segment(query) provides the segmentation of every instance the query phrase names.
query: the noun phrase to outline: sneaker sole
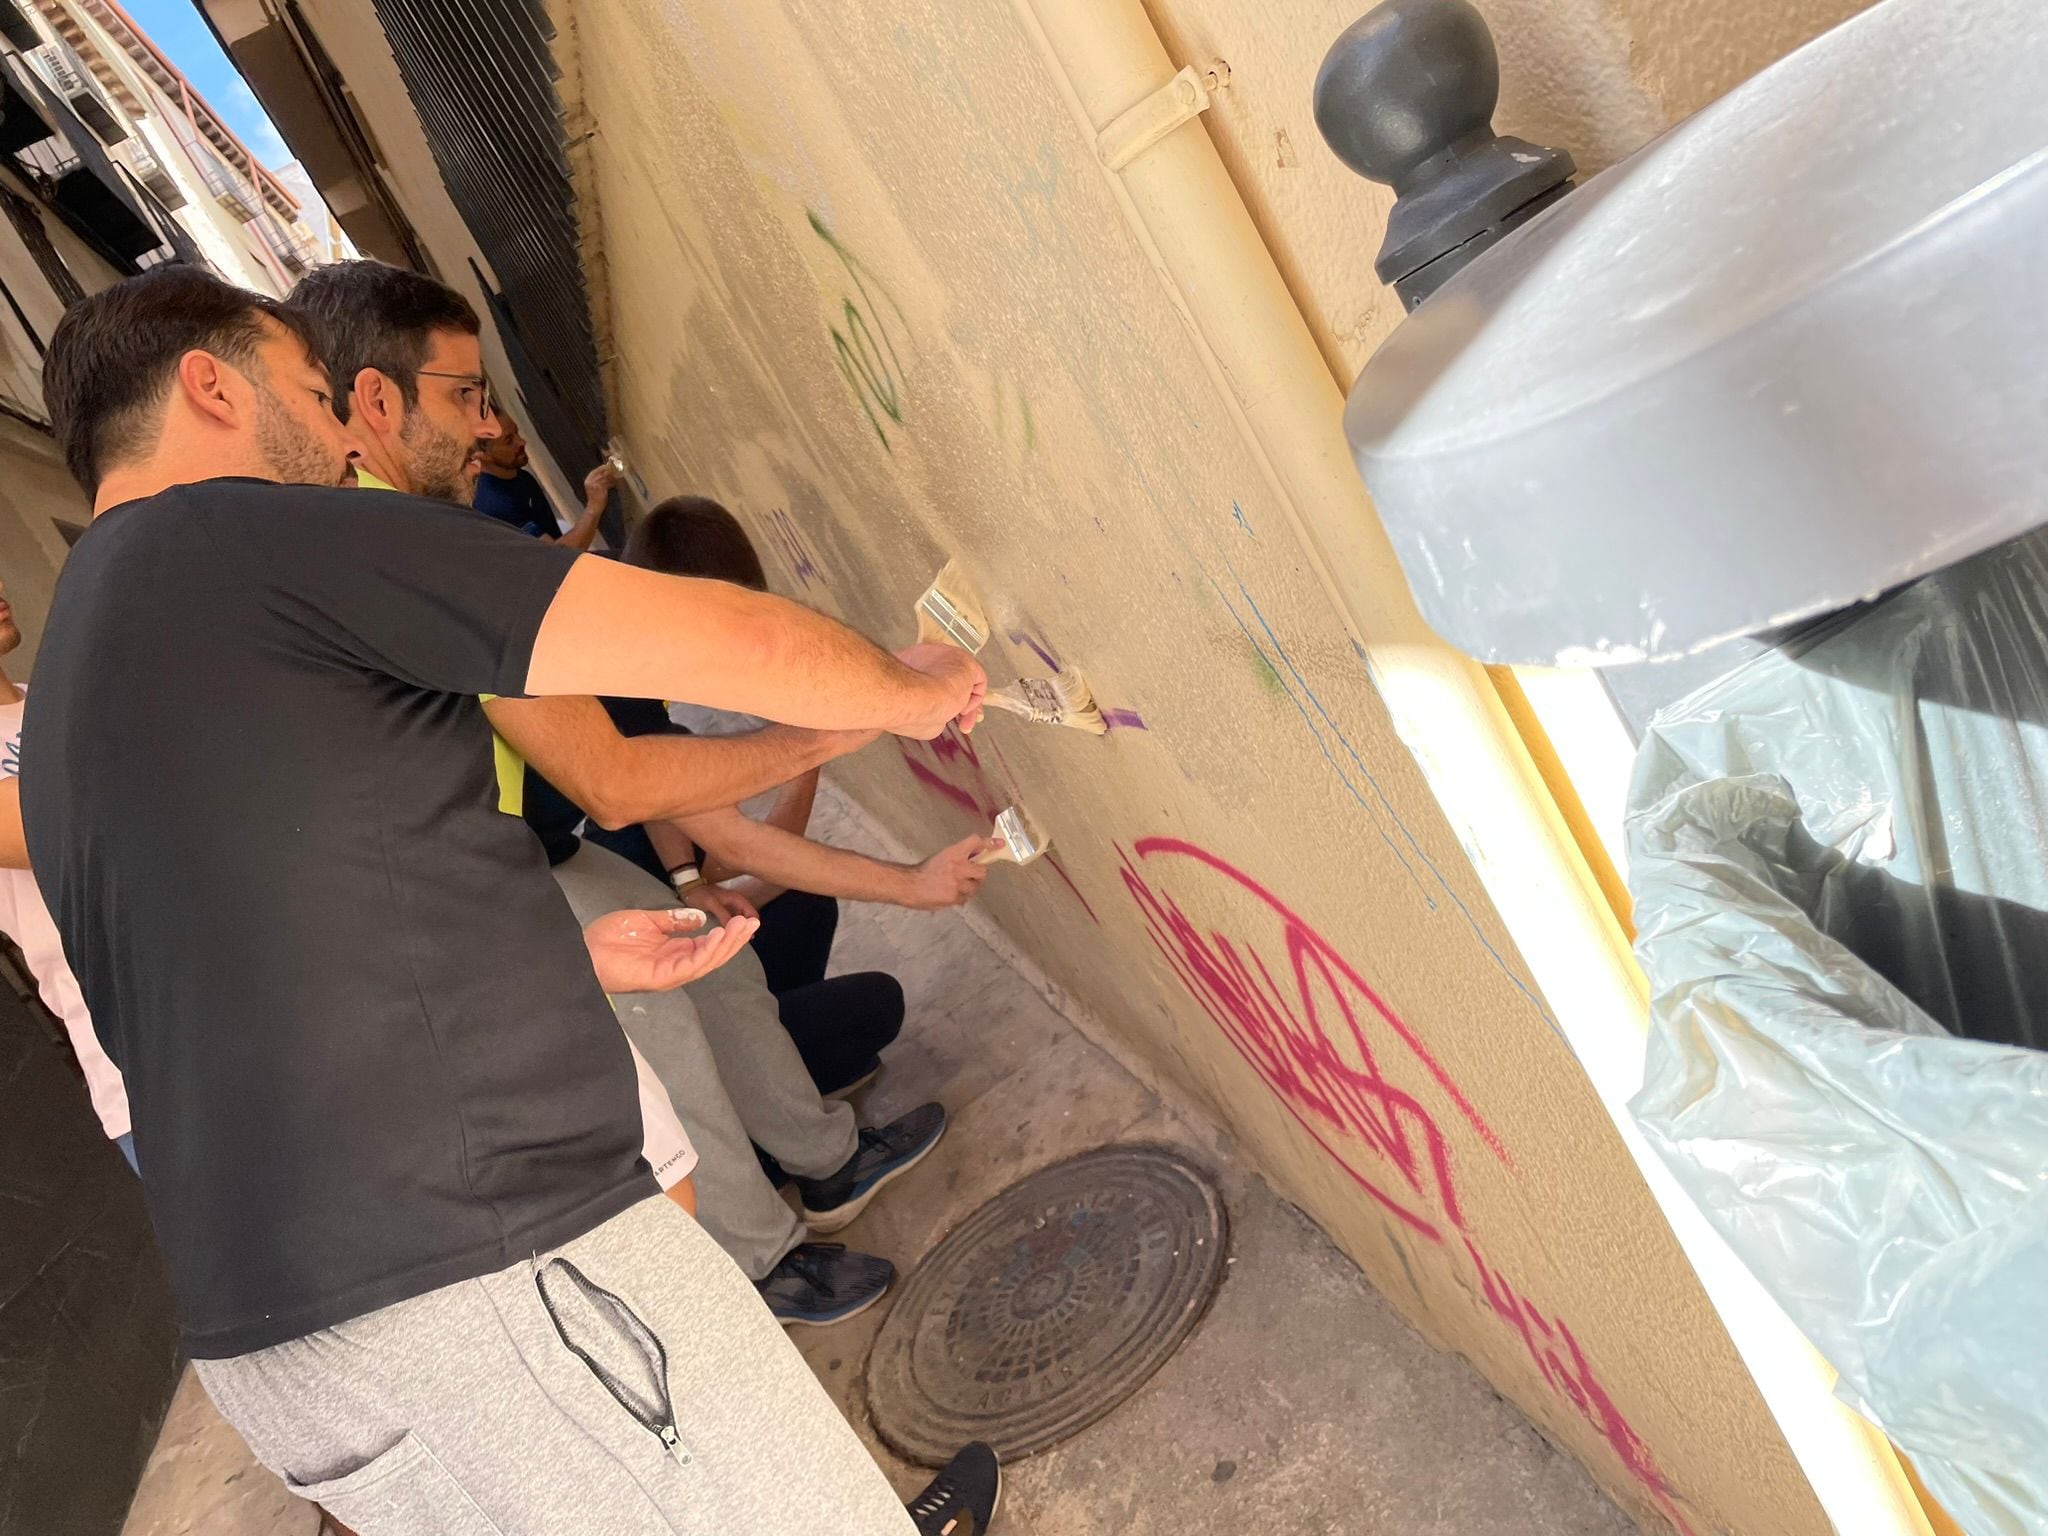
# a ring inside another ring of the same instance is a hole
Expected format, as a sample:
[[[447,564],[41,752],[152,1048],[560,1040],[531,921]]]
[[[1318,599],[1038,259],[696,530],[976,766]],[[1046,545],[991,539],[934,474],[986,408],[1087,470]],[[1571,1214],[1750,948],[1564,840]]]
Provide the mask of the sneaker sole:
[[[996,1474],[996,1487],[990,1510],[989,1521],[983,1530],[975,1532],[973,1536],[987,1536],[987,1531],[993,1531],[1001,1505],[1004,1481],[1001,1467],[998,1463]]]
[[[873,1296],[847,1310],[828,1317],[812,1317],[790,1316],[780,1317],[776,1320],[785,1328],[798,1327],[829,1327],[848,1321],[880,1303],[894,1287],[896,1280],[892,1277],[891,1281]]]
[[[915,1168],[936,1149],[950,1129],[951,1122],[949,1116],[938,1133],[920,1153],[882,1176],[862,1195],[827,1213],[814,1213],[807,1207],[802,1210],[802,1219],[811,1231],[826,1235],[836,1233],[856,1220],[874,1198],[893,1181]]]

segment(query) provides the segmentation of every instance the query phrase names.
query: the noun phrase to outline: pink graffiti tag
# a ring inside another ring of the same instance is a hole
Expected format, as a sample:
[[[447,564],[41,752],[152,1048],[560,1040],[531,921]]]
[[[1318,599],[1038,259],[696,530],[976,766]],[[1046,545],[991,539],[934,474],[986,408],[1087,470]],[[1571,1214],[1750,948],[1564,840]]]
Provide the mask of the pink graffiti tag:
[[[1573,1333],[1560,1317],[1547,1317],[1485,1258],[1459,1198],[1452,1145],[1419,1094],[1434,1090],[1502,1166],[1514,1167],[1502,1142],[1419,1038],[1332,944],[1255,879],[1213,854],[1178,838],[1155,837],[1138,841],[1120,872],[1156,947],[1182,984],[1305,1131],[1362,1191],[1431,1242],[1446,1244],[1454,1234],[1490,1311],[1514,1330],[1542,1380],[1601,1434],[1623,1464],[1681,1536],[1693,1536],[1650,1450],[1603,1387]],[[1253,940],[1200,930],[1164,886],[1169,878],[1221,876],[1229,895],[1252,898],[1258,910]],[[1285,958],[1269,964],[1261,940]]]
[[[919,783],[961,809],[986,828],[1007,803],[991,785],[980,758],[969,739],[950,726],[940,736],[926,743],[894,738],[908,770]],[[1055,854],[1047,853],[1042,861],[1056,873],[1093,922],[1101,922],[1096,913]]]

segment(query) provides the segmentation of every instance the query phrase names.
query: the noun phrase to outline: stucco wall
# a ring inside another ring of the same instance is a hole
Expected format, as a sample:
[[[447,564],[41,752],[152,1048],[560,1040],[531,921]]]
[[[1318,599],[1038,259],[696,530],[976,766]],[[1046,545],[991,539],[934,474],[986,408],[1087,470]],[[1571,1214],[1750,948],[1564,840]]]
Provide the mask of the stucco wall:
[[[793,6],[718,0],[568,0],[555,8],[578,126],[595,128],[584,190],[600,256],[620,430],[649,489],[718,495],[749,521],[778,586],[887,639],[908,640],[913,599],[947,556],[960,556],[991,603],[997,680],[1056,656],[1083,668],[1123,724],[1101,741],[997,718],[970,742],[872,747],[843,776],[900,835],[931,848],[1020,799],[1054,835],[1055,861],[995,873],[983,901],[1048,974],[1214,1108],[1261,1167],[1316,1215],[1421,1329],[1464,1354],[1587,1463],[1646,1524],[1759,1536],[1827,1527],[1388,719],[1347,635],[1263,489],[1267,482],[1028,32],[1011,8],[894,1]],[[1177,61],[1228,57],[1233,79],[1212,128],[1232,164],[1335,368],[1353,365],[1395,316],[1369,277],[1384,204],[1326,157],[1308,122],[1307,84],[1349,8],[1158,0]],[[1553,138],[1601,164],[1763,59],[1723,17],[1634,27],[1627,8],[1532,0],[1493,8],[1503,29],[1546,21],[1540,76],[1510,66],[1508,127]],[[1796,36],[1774,18],[1763,50]]]

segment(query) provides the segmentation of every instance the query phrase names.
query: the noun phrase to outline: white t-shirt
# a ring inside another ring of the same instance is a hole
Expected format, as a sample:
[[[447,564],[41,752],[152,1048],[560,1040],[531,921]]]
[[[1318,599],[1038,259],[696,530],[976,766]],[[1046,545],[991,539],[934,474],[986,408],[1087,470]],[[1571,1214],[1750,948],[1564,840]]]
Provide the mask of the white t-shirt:
[[[745,734],[765,728],[770,722],[760,717],[734,711],[720,710],[683,702],[669,702],[667,712],[671,722],[699,736],[724,737]]]
[[[123,1077],[99,1044],[79,988],[66,959],[59,936],[30,870],[0,867],[0,928],[20,947],[45,1004],[62,1020],[84,1073],[94,1108],[110,1140],[128,1133],[132,1125]],[[18,778],[23,703],[0,704],[0,778]]]
[[[628,1042],[635,1068],[643,1125],[643,1155],[662,1189],[669,1190],[693,1172],[698,1162],[698,1156],[673,1107],[669,1094],[629,1038]]]

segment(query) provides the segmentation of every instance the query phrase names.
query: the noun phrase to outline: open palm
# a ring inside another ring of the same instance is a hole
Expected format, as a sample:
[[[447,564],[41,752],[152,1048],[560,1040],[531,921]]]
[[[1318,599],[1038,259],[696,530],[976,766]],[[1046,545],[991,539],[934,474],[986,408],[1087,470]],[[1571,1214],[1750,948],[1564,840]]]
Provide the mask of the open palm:
[[[718,927],[705,928],[705,914],[689,909],[626,910],[609,913],[586,925],[583,935],[599,982],[608,993],[652,992],[669,990],[695,980],[722,966],[749,941],[760,924],[758,918],[735,917]]]

